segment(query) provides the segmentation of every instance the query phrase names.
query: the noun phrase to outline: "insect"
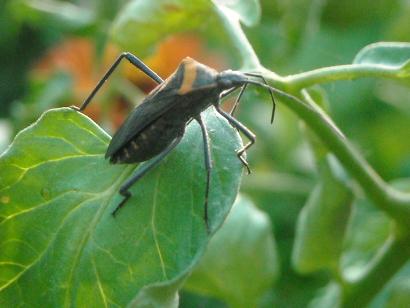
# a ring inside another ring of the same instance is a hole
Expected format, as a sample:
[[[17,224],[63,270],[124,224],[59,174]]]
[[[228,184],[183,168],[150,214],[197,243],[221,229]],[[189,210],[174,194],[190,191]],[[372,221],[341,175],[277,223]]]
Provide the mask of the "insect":
[[[212,166],[210,146],[210,141],[205,123],[202,118],[201,112],[213,105],[218,113],[224,117],[229,123],[249,139],[249,142],[236,152],[238,157],[250,173],[249,166],[243,155],[246,150],[255,142],[255,134],[230,114],[220,108],[220,100],[237,89],[241,88],[231,113],[235,110],[248,84],[255,84],[268,89],[272,98],[273,108],[271,122],[273,122],[275,104],[272,89],[261,75],[229,70],[219,72],[190,58],[185,58],[174,72],[164,81],[139,59],[131,53],[126,52],[121,54],[105,74],[88,97],[80,107],[73,106],[74,110],[83,111],[101,87],[124,58],[151,78],[158,84],[131,113],[112,138],[105,155],[114,164],[128,164],[144,162],[129,179],[124,182],[119,191],[124,198],[117,206],[112,214],[115,215],[131,196],[129,188],[163,160],[176,146],[182,139],[187,124],[192,120],[196,120],[200,126],[203,139],[206,174],[206,184],[204,206],[204,218],[208,231],[208,199]],[[262,82],[256,81],[255,78],[260,78]]]

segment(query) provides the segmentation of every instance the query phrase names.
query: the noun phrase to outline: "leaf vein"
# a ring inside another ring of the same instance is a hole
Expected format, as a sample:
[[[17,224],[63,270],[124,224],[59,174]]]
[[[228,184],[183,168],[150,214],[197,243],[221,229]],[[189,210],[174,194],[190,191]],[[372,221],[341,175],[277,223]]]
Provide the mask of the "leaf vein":
[[[95,157],[102,156],[102,154],[91,154],[87,155],[76,155],[64,156],[60,158],[56,159],[50,159],[46,161],[43,161],[37,164],[33,165],[30,166],[26,168],[16,165],[18,167],[25,170],[23,170],[23,171],[16,180],[15,182],[0,189],[0,193],[1,192],[9,188],[14,185],[18,184],[20,182],[27,172],[31,170],[39,167],[51,162],[58,162],[63,161],[67,159],[71,159],[81,157]]]
[[[68,119],[69,121],[74,123],[76,126],[85,131],[96,138],[97,139],[101,141],[104,145],[106,145],[108,144],[108,140],[103,140],[100,136],[95,134],[95,133],[88,129],[84,126],[74,121],[72,120],[74,119]],[[107,139],[108,139],[112,138],[104,131],[98,126],[96,125],[104,134],[106,134]],[[94,123],[93,121],[92,123]]]
[[[158,190],[160,176],[160,172],[158,172],[158,173],[155,186],[153,199],[152,214],[151,223],[153,235],[153,237],[155,245],[159,258],[162,271],[164,278],[168,280],[164,261],[157,237],[157,233],[155,221],[156,213],[157,202]]]
[[[95,260],[93,257],[91,260],[93,267],[97,282],[97,285],[102,298],[104,303],[104,307],[108,307],[107,300],[108,299],[105,294],[103,287],[101,283],[98,271],[96,265]]]

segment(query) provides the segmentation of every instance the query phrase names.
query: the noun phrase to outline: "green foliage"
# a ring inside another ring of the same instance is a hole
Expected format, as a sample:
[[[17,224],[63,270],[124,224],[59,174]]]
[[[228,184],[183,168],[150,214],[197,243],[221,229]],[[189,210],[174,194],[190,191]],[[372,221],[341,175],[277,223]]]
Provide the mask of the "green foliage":
[[[0,158],[0,306],[104,306],[163,307],[222,307],[227,304],[233,307],[409,307],[410,214],[409,109],[410,61],[409,6],[403,1],[244,1],[135,0],[126,2],[90,1],[85,4],[20,0],[5,6],[1,17],[11,11],[13,18],[1,20],[2,29],[10,29],[1,37],[3,49],[10,46],[0,79],[4,81],[23,68],[13,64],[14,45],[25,44],[22,50],[29,52],[34,45],[25,35],[19,41],[12,36],[21,28],[28,27],[51,44],[65,34],[79,34],[97,41],[97,55],[102,52],[101,43],[107,40],[140,57],[151,55],[160,42],[175,34],[188,33],[199,35],[207,45],[241,64],[231,68],[259,72],[276,88],[277,112],[273,128],[267,124],[271,108],[264,90],[246,91],[237,117],[256,132],[259,141],[249,152],[248,160],[254,172],[244,179],[244,194],[227,217],[238,190],[242,167],[234,153],[242,144],[229,125],[211,111],[207,112],[214,158],[210,205],[213,234],[207,236],[202,218],[205,175],[199,127],[192,122],[183,141],[168,159],[133,188],[134,197],[114,220],[110,214],[121,199],[117,190],[136,166],[111,166],[103,158],[110,137],[86,117],[67,109],[51,110],[33,125],[19,133],[12,145]],[[36,119],[40,111],[70,99],[71,80],[63,71],[42,82],[31,81],[29,91],[15,110],[15,128],[24,125],[27,118]],[[122,93],[129,86],[120,80],[115,90],[127,97],[136,92]],[[21,85],[12,84],[9,89],[22,89]]]
[[[410,43],[382,42],[381,43],[377,43],[367,46],[358,53],[354,59],[353,63],[362,64],[372,64],[376,65],[394,67],[400,71],[397,77],[404,78],[410,76]]]
[[[222,24],[216,12],[216,6],[222,9],[227,8],[236,16],[247,25],[253,25],[258,22],[260,15],[260,8],[258,0],[246,1],[229,1],[217,0],[213,3],[209,1],[202,0],[198,1],[180,0],[164,0],[156,2],[133,0],[127,4],[114,22],[111,31],[112,40],[124,49],[137,53],[141,56],[144,56],[151,52],[155,46],[165,38],[176,33],[191,31],[204,31],[209,32],[209,28],[215,31],[221,31],[216,26]],[[196,18],[199,16],[207,16],[206,19]],[[144,32],[139,30],[144,28]]]
[[[205,175],[201,133],[197,124],[190,125],[183,141],[164,163],[133,188],[134,197],[118,214],[115,220],[111,214],[121,198],[118,194],[119,185],[133,172],[134,166],[111,166],[104,159],[104,152],[110,139],[103,131],[86,117],[69,109],[47,111],[36,123],[20,133],[11,146],[1,157],[1,184],[0,263],[1,282],[0,306],[10,307],[23,302],[31,306],[76,305],[80,306],[127,305],[142,289],[135,302],[146,302],[150,295],[165,292],[145,289],[150,285],[163,282],[162,287],[169,290],[174,285],[174,291],[164,298],[155,301],[166,302],[175,296],[175,287],[197,261],[209,240],[203,218]],[[225,120],[210,111],[206,117],[213,145],[214,169],[212,173],[209,204],[211,229],[216,230],[222,223],[232,204],[237,192],[242,167],[235,154],[240,145],[237,135]]]
[[[348,221],[350,214],[350,207],[353,199],[353,195],[348,187],[341,181],[337,179],[328,166],[323,166],[320,181],[311,193],[305,205],[300,213],[296,229],[296,235],[292,258],[295,270],[305,274],[325,269],[333,272],[337,274],[339,261],[343,247],[343,242]]]
[[[402,271],[400,276],[397,280],[396,278],[391,285],[391,293],[386,295],[386,300],[385,307],[391,308],[398,307],[406,307],[410,305],[410,290],[409,267],[406,268],[407,271]]]
[[[86,10],[67,2],[51,1],[50,0],[42,1],[17,0],[10,3],[11,9],[16,18],[26,20],[30,20],[30,22],[47,24],[54,23],[58,24],[61,29],[64,29],[74,31],[80,30],[90,26],[95,22],[95,14],[90,10]]]
[[[215,3],[221,7],[225,7],[229,9],[234,12],[243,23],[247,26],[252,26],[256,24],[260,21],[261,10],[260,5],[258,0],[242,1],[236,1],[216,0]]]
[[[193,2],[191,1],[179,0],[175,1],[167,0],[156,3],[148,1],[140,1],[131,1],[124,7],[122,12],[115,21],[112,28],[112,34],[113,40],[126,50],[138,52],[141,56],[145,55],[143,51],[147,53],[165,37],[171,34],[184,31],[197,29],[201,25],[202,20],[191,17],[200,14],[209,14],[211,9],[211,4],[207,1],[202,0]],[[136,29],[144,29],[144,31],[136,31]]]
[[[223,299],[233,307],[252,307],[256,306],[261,297],[269,288],[273,281],[277,279],[279,272],[275,243],[272,237],[270,220],[264,213],[259,211],[249,200],[240,198],[235,204],[230,214],[222,227],[209,244],[205,254],[189,278],[185,286],[188,291]]]

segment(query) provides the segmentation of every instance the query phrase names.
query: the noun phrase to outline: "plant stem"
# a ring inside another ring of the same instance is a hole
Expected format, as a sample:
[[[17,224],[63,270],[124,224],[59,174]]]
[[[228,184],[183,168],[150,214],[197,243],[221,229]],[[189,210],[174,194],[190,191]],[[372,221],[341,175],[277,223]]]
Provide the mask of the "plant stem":
[[[252,46],[248,40],[241,27],[238,17],[233,14],[230,10],[220,5],[213,5],[216,12],[220,17],[220,19],[223,23],[225,29],[228,33],[235,47],[240,54],[243,63],[241,68],[244,70],[259,70],[261,66],[260,62]]]
[[[383,180],[367,162],[352,146],[329,117],[314,104],[308,104],[293,96],[279,90],[275,92],[287,106],[299,115],[341,162],[350,173],[359,183],[368,196],[377,206],[406,227],[410,216],[410,194],[397,191],[387,184]],[[256,54],[239,24],[239,20],[228,9],[215,5],[215,10],[219,15],[241,55],[244,62],[244,67],[260,70],[278,89],[286,90],[299,97],[301,89],[314,84],[343,79],[350,79],[368,76],[395,78],[399,77],[400,69],[386,66],[366,64],[360,64],[344,65],[319,69],[308,72],[286,77],[279,76],[274,73],[262,67]]]
[[[373,64],[349,64],[347,65],[343,65],[321,68],[293,75],[290,75],[282,78],[282,81],[286,83],[294,90],[298,90],[317,84],[326,83],[339,80],[348,80],[366,77],[390,78],[395,79],[400,78],[400,71],[398,68]]]
[[[352,281],[348,281],[343,277],[343,273],[334,271],[333,275],[340,285],[343,286],[342,291],[342,303],[343,307],[365,307],[383,287],[388,280],[407,262],[410,256],[410,239],[408,230],[399,228],[395,229],[396,233],[390,237],[378,254],[367,267],[359,279]],[[305,89],[303,95],[307,102],[311,101],[312,108],[317,106]],[[385,187],[389,188],[385,183]],[[403,227],[408,228],[408,226]]]
[[[276,94],[285,105],[296,113],[313,131],[359,183],[370,199],[382,210],[399,222],[408,227],[408,223],[410,215],[410,194],[401,193],[388,186],[363,158],[352,146],[348,140],[343,136],[331,119],[310,105],[295,97],[278,90]]]
[[[275,91],[276,95],[284,104],[298,115],[312,130],[358,182],[369,198],[373,200],[374,204],[393,218],[397,224],[397,230],[404,233],[396,233],[385,245],[378,256],[359,279],[351,282],[347,281],[341,282],[343,289],[343,306],[348,307],[360,307],[368,303],[394,274],[406,263],[410,255],[410,239],[408,222],[410,221],[410,194],[397,191],[387,184],[372,168],[367,162],[353,147],[333,122],[316,104],[308,95],[304,93],[309,99],[310,104],[294,96],[302,97],[301,90],[313,85],[338,80],[368,77],[400,78],[400,69],[386,66],[366,64],[357,64],[345,65],[323,68],[299,74],[282,77],[262,67],[253,49],[239,25],[239,21],[227,16],[223,9],[216,8],[243,59],[245,68],[257,69],[267,77],[278,90]],[[293,96],[280,90],[289,91]]]

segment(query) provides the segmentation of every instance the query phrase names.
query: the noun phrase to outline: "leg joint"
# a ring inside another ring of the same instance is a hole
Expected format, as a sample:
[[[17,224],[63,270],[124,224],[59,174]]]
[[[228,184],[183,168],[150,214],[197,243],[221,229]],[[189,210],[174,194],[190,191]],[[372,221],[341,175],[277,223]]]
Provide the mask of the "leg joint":
[[[128,191],[128,187],[122,187],[119,189],[119,193],[123,196],[127,197],[130,196],[130,192]]]

